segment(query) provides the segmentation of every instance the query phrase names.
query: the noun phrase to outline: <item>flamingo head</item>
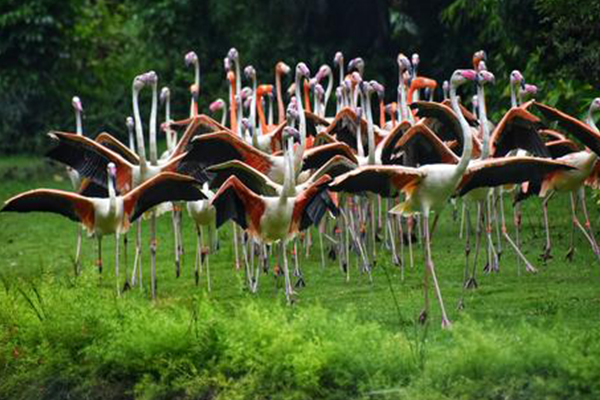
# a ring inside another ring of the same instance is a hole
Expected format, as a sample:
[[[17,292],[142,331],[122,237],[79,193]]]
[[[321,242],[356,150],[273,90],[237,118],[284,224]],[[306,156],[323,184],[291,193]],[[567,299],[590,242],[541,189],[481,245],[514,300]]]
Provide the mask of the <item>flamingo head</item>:
[[[355,71],[350,75],[351,77],[351,81],[356,85],[360,85],[363,81],[362,77],[360,73]]]
[[[358,85],[360,90],[365,96],[369,97],[374,90],[368,81],[363,81],[361,80]]]
[[[199,86],[195,84],[192,84],[190,87],[190,92],[194,101],[195,102],[197,103],[198,102],[199,94]]]
[[[525,84],[524,87],[524,93],[530,96],[534,96],[536,95],[538,91],[538,87],[536,85],[530,84]]]
[[[469,69],[457,69],[453,74],[450,81],[451,85],[457,87],[469,81],[475,81],[477,76],[475,70]]]
[[[223,109],[224,109],[225,105],[225,103],[223,99],[218,99],[214,101],[209,105],[209,110],[213,113],[214,113]]]
[[[420,57],[418,53],[414,53],[411,57],[412,71],[411,71],[413,76],[416,76],[417,70],[420,63]]]
[[[298,120],[299,116],[296,102],[294,102],[290,101],[286,111],[286,116],[287,120],[291,122],[292,121]],[[293,100],[296,97],[292,97]]]
[[[238,49],[232,48],[228,51],[228,56],[227,56],[231,61],[232,62],[237,62],[239,57],[239,54],[237,50]]]
[[[72,105],[76,112],[82,113],[83,111],[82,104],[80,99],[78,96],[74,96],[72,99]]]
[[[282,133],[282,138],[285,142],[288,138],[292,138],[295,142],[301,143],[301,137],[299,131],[293,127],[285,127]]]
[[[256,72],[255,68],[251,65],[250,65],[246,67],[245,66],[244,73],[247,79],[252,80],[252,81],[256,79]]]
[[[485,51],[481,50],[474,53],[472,59],[473,69],[478,70],[481,68],[480,63],[486,61],[487,59],[487,55]]]
[[[310,71],[306,64],[303,62],[301,62],[297,64],[296,69],[296,74],[298,78],[302,78],[303,77],[307,79],[310,79]]]
[[[376,92],[379,99],[382,100],[384,97],[385,89],[383,85],[378,82],[374,80],[372,80],[369,82],[374,91]]]
[[[343,93],[344,89],[343,86],[338,86],[335,92],[336,98],[341,99],[343,97]]]
[[[494,74],[484,69],[482,69],[477,72],[476,79],[477,83],[483,84],[490,83],[494,84],[495,82],[495,78]]]
[[[224,70],[228,73],[232,70],[231,65],[231,61],[228,56],[223,59],[223,62]]]
[[[349,62],[348,67],[349,72],[352,71],[356,71],[361,74],[364,70],[365,65],[364,60],[360,57],[358,57],[353,59]]]
[[[291,68],[284,62],[283,61],[279,61],[276,65],[276,72],[282,74],[286,75],[290,72]]]
[[[332,72],[330,67],[327,65],[322,65],[319,69],[315,77],[317,81],[318,82],[319,82],[324,79],[327,75],[331,75]]]
[[[129,116],[126,119],[126,126],[128,130],[128,131],[133,132],[134,126],[134,121],[133,117]]]
[[[163,104],[170,100],[170,90],[168,87],[164,87],[161,89],[160,96],[160,103]]]
[[[146,84],[151,85],[156,85],[158,80],[158,77],[155,71],[150,71],[144,74],[143,73],[143,78]]]
[[[146,82],[144,76],[146,74],[142,74],[135,77],[132,84],[132,88],[135,92],[139,92],[146,84]]]
[[[184,57],[185,65],[189,67],[191,65],[197,65],[198,63],[198,58],[197,54],[193,51],[189,51]]]
[[[513,70],[510,75],[510,81],[511,85],[521,85],[521,88],[524,89],[525,81],[523,76],[520,71],[516,70]]]
[[[590,112],[592,112],[592,113],[597,111],[600,110],[600,97],[596,97],[592,102],[590,108]]]
[[[335,53],[333,61],[335,65],[342,66],[344,62],[344,57],[342,52],[340,51],[339,51]]]
[[[400,70],[401,75],[402,74],[406,71],[409,71],[412,67],[410,61],[404,54],[400,53],[397,58],[397,62]]]
[[[252,94],[252,89],[248,87],[244,87],[241,91],[240,93],[241,97],[241,100],[244,101],[247,99],[251,98]]]
[[[111,162],[109,162],[107,166],[107,171],[109,178],[114,186],[116,186],[117,169],[115,164]]]
[[[257,94],[260,96],[266,95],[268,96],[272,96],[273,92],[273,85],[267,84],[261,84],[263,85],[259,85],[257,89]]]
[[[445,93],[446,92],[449,90],[449,84],[448,80],[444,80],[443,83],[442,87]]]
[[[229,70],[227,73],[227,78],[230,83],[233,83],[235,80],[235,73],[233,71]]]
[[[244,130],[248,130],[251,134],[252,136],[254,132],[252,128],[253,128],[248,118],[243,118],[241,121],[242,126]]]
[[[313,88],[315,94],[319,100],[322,100],[324,97],[325,91],[322,85],[318,83],[316,85],[315,83],[314,90]]]

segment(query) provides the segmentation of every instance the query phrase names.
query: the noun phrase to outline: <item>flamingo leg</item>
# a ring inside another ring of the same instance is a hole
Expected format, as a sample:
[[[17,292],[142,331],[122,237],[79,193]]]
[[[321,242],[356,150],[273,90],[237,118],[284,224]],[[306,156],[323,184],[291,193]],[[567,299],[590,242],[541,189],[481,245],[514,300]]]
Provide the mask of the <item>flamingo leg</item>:
[[[470,272],[469,264],[469,260],[471,249],[471,245],[470,241],[471,237],[470,233],[471,229],[470,222],[470,214],[468,209],[466,209],[466,203],[467,202],[463,201],[464,218],[465,228],[464,226],[465,238],[465,268],[463,276],[463,294],[469,280],[469,270]],[[460,297],[458,309],[462,309],[463,296]]]
[[[488,196],[485,202],[485,212],[484,217],[486,229],[486,237],[488,252],[488,260],[486,268],[487,272],[499,272],[499,261],[501,253],[497,253],[493,243],[492,232],[492,207],[494,211],[494,219],[496,223],[496,227],[498,227],[498,221],[497,208],[493,206],[493,196]],[[504,221],[504,216],[503,203],[500,203],[500,208],[502,217],[502,221]],[[500,243],[498,246],[498,251],[502,251]],[[502,197],[500,197],[501,201]]]
[[[459,238],[462,239],[463,239],[463,233],[465,232],[466,226],[466,222],[465,218],[466,214],[466,203],[463,199],[462,205],[461,218],[460,223]]]
[[[123,244],[124,260],[124,264],[125,272],[124,270],[125,282],[123,287],[123,291],[126,291],[130,289],[129,277],[128,272],[128,235],[124,233],[123,238]]]
[[[171,214],[172,223],[174,236],[174,247],[175,257],[176,277],[179,278],[180,274],[180,249],[179,240],[177,215],[176,206],[173,202],[173,210]]]
[[[423,232],[423,237],[425,241],[426,264],[426,268],[429,272],[432,278],[437,299],[440,307],[441,315],[441,324],[442,328],[446,328],[451,326],[451,323],[447,316],[445,308],[443,301],[441,292],[435,271],[434,263],[432,259],[429,226],[429,216],[427,211],[422,214]]]
[[[102,260],[102,236],[98,235],[97,237],[98,247],[98,259],[97,264],[99,273],[102,274],[103,265]]]
[[[139,287],[142,288],[142,263],[141,244],[142,240],[141,235],[142,231],[141,222],[140,218],[136,223],[136,247],[134,259],[134,265],[131,278],[131,285],[135,286],[139,278]]]
[[[480,201],[477,202],[476,221],[476,236],[475,251],[472,270],[471,277],[466,281],[465,285],[467,289],[477,288],[478,286],[476,279],[476,274],[477,266],[480,250],[481,242],[481,238],[483,230],[482,211],[482,205]]]
[[[205,254],[206,259],[205,257],[204,259],[204,230],[202,226],[200,226],[200,236],[201,258],[201,263],[205,263],[206,269],[207,286],[207,290],[210,294],[211,290],[211,281],[209,265],[210,246],[207,246],[207,251]]]
[[[519,202],[514,205],[513,213],[515,228],[515,241],[518,248],[522,247],[521,246],[521,239],[520,235],[522,220],[522,209],[521,211],[522,204]],[[517,270],[520,274],[521,259],[517,256]]]
[[[76,247],[75,264],[74,266],[75,270],[75,274],[77,277],[80,273],[81,269],[81,255],[82,233],[82,225],[78,223],[77,242]]]
[[[598,246],[592,231],[584,196],[580,196],[582,206],[582,210],[586,219],[585,228],[584,227],[577,218],[575,214],[574,219],[576,224],[589,242],[591,246],[593,251],[599,262],[600,262],[600,251],[598,250]]]
[[[408,245],[409,253],[410,269],[414,271],[414,260],[412,242],[412,233],[414,222],[413,216],[409,216],[407,219],[407,227]]]
[[[566,255],[566,258],[570,261],[572,261],[575,249],[574,246],[574,240],[576,224],[575,225],[576,213],[576,204],[574,204],[574,200],[573,195],[574,194],[570,193],[571,211],[571,222],[570,227],[571,225],[570,234],[570,245]]]
[[[119,272],[119,255],[120,241],[120,237],[119,233],[115,233],[115,274],[116,284],[117,296],[120,296],[120,286],[119,277],[120,279]]]
[[[195,283],[197,287],[199,284],[200,273],[201,263],[201,243],[200,228],[199,224],[196,223],[196,250],[194,266],[194,273]]]
[[[544,222],[546,237],[546,245],[544,249],[544,253],[541,255],[541,259],[545,261],[551,258],[551,244],[549,227],[548,216],[548,211],[547,206],[550,199],[551,199],[555,192],[553,191],[546,197],[542,203]]]
[[[289,273],[287,256],[286,249],[286,241],[282,239],[281,244],[281,252],[283,260],[283,265],[285,285],[285,293],[288,304],[291,304],[292,300],[293,290],[291,284]]]
[[[324,269],[325,267],[325,255],[323,239],[323,232],[326,220],[325,218],[318,227],[319,241],[320,252],[321,260],[321,268]]]
[[[235,261],[235,267],[236,271],[240,269],[239,257],[238,242],[237,225],[233,224],[233,239],[234,243]]]
[[[525,265],[526,272],[535,273],[537,272],[537,269],[529,262],[520,249],[515,243],[509,235],[506,227],[504,209],[501,203],[501,215],[502,233],[504,237],[509,244],[513,249],[519,258],[521,258]]]
[[[504,212],[503,188],[499,187],[497,190],[498,195],[496,201],[496,206],[493,206],[494,214],[494,218],[496,230],[497,246],[496,255],[497,253],[497,259],[499,263],[499,261],[503,253],[502,242],[501,234],[500,223],[498,216],[498,207],[500,208],[502,216]],[[491,213],[489,213],[489,214],[491,218]]]
[[[151,265],[151,296],[153,300],[156,298],[156,252],[157,248],[156,237],[156,215],[153,210],[150,220],[150,243]]]
[[[400,257],[401,277],[401,281],[404,281],[405,267],[404,241],[404,239],[403,241],[404,235],[401,216],[400,215],[396,216],[395,220],[398,226],[399,241],[400,251]]]

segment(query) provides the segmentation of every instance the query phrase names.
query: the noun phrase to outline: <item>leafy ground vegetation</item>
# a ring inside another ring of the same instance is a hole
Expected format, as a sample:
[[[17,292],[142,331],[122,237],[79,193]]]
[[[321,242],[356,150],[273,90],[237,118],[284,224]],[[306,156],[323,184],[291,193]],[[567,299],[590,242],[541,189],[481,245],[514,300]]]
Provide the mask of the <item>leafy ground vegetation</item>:
[[[185,223],[186,254],[182,276],[175,279],[170,218],[159,219],[158,301],[150,302],[148,288],[130,290],[118,298],[114,289],[112,240],[104,240],[105,268],[101,277],[95,267],[95,242],[91,239],[84,241],[84,272],[74,278],[72,261],[77,227],[66,219],[46,214],[0,215],[0,398],[21,399],[87,398],[92,399],[478,399],[592,399],[600,397],[600,268],[582,237],[577,236],[577,250],[573,263],[564,261],[569,231],[568,201],[556,197],[550,208],[555,257],[544,265],[537,261],[538,275],[525,274],[509,250],[503,255],[500,274],[479,275],[479,289],[467,293],[463,312],[454,308],[461,294],[463,247],[449,206],[434,237],[433,251],[445,299],[454,323],[452,330],[440,330],[435,305],[428,326],[415,323],[422,303],[421,280],[423,265],[419,256],[413,270],[408,268],[403,282],[398,269],[382,256],[373,274],[373,283],[353,268],[348,283],[334,262],[322,269],[316,244],[308,258],[301,257],[307,286],[299,290],[294,306],[285,305],[282,283],[269,274],[262,275],[257,295],[245,290],[243,272],[235,270],[228,230],[220,231],[221,249],[211,260],[213,288],[208,294],[204,274],[198,287],[194,285],[192,256],[195,237],[188,219]],[[67,187],[62,170],[37,159],[23,157],[0,160],[0,200],[33,187]],[[530,199],[524,207],[525,254],[535,260],[544,243],[539,199]],[[598,218],[597,207],[591,207],[594,223]]]

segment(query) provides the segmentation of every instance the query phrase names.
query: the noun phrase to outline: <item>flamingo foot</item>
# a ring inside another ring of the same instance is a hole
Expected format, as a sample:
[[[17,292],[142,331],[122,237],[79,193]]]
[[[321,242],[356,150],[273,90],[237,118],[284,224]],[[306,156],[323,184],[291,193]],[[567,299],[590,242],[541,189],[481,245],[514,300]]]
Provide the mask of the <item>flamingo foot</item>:
[[[526,272],[530,273],[534,273],[534,274],[538,272],[536,268],[531,264],[526,262],[525,267]]]
[[[441,320],[441,328],[443,329],[447,329],[451,328],[452,324],[450,320],[443,316]]]
[[[422,325],[424,325],[426,323],[428,316],[428,311],[425,309],[423,309],[419,315],[418,320],[418,322]]]
[[[574,261],[573,260],[574,253],[575,249],[572,245],[568,250],[564,258],[570,262]]]
[[[462,298],[460,299],[459,300],[457,304],[457,308],[456,306],[457,311],[463,311],[464,309],[465,308],[463,299]]]
[[[478,288],[478,284],[475,278],[476,277],[471,277],[465,282],[464,287],[466,289],[476,289]]]
[[[131,289],[131,288],[130,284],[128,280],[126,280],[123,287],[122,291],[123,293]]]
[[[540,255],[540,259],[545,262],[550,259],[553,258],[551,254],[551,249],[550,247],[546,247],[544,250],[544,252]]]
[[[306,285],[305,281],[304,281],[303,277],[299,277],[295,285],[295,288],[305,287]]]

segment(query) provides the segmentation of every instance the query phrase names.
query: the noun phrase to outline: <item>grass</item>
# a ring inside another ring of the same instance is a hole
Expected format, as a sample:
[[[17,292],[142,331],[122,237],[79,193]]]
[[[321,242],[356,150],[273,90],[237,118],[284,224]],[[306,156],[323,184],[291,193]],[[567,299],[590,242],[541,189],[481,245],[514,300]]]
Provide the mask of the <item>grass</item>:
[[[220,231],[221,251],[211,259],[212,293],[207,292],[204,274],[198,288],[194,285],[193,268],[194,233],[189,219],[184,219],[185,255],[182,277],[175,278],[171,225],[168,216],[159,219],[158,299],[151,303],[147,279],[145,289],[129,291],[119,298],[114,294],[113,239],[104,238],[104,275],[97,274],[95,239],[83,241],[84,272],[77,278],[72,274],[76,226],[62,217],[45,214],[0,214],[0,399],[79,398],[107,399],[136,398],[274,399],[359,398],[389,399],[438,398],[522,399],[600,398],[600,269],[582,235],[576,235],[576,253],[573,263],[564,262],[569,232],[568,201],[563,195],[549,203],[555,256],[545,265],[536,260],[544,242],[539,199],[531,199],[524,206],[524,251],[540,272],[534,275],[518,272],[515,255],[506,248],[499,274],[479,275],[479,289],[467,293],[463,312],[455,308],[461,293],[463,245],[448,207],[434,237],[433,254],[447,308],[455,325],[447,332],[439,328],[439,311],[434,302],[429,324],[423,327],[415,323],[422,304],[422,259],[417,248],[415,270],[407,270],[404,282],[388,257],[380,257],[371,282],[352,267],[350,282],[346,282],[334,262],[322,269],[316,245],[308,259],[301,259],[307,286],[299,291],[295,306],[286,306],[282,286],[272,275],[261,275],[258,294],[250,294],[244,287],[243,272],[235,270],[228,231]],[[2,201],[19,192],[38,187],[69,188],[62,170],[37,159],[24,157],[0,161],[0,197]],[[148,278],[149,256],[145,248],[144,271]],[[598,209],[591,205],[593,220],[597,225]]]

